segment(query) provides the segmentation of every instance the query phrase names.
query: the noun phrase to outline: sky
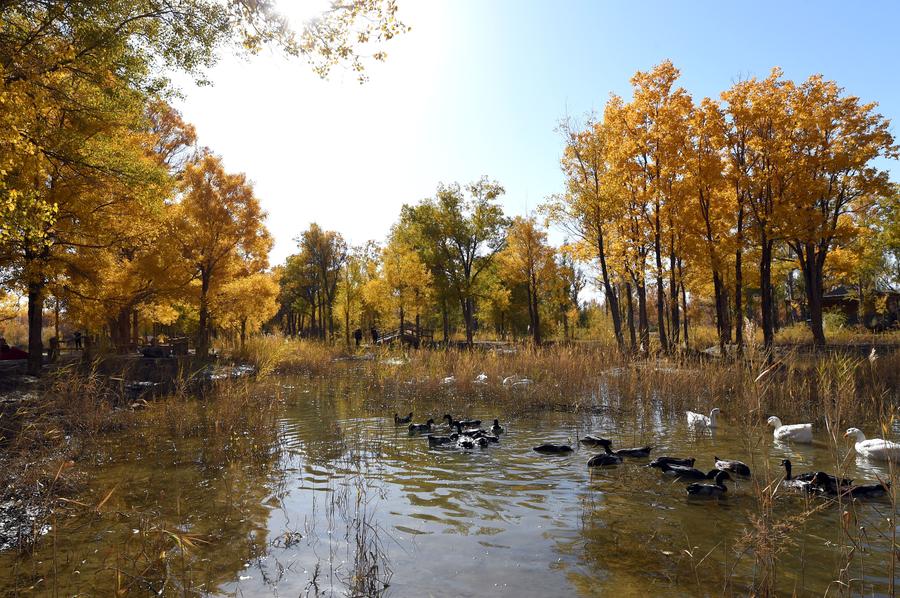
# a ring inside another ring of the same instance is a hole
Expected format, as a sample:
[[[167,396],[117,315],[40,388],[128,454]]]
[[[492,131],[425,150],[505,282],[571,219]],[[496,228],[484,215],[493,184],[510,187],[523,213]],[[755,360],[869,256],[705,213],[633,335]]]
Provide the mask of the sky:
[[[629,97],[631,75],[670,58],[682,73],[680,82],[695,98],[714,97],[740,79],[766,76],[775,65],[797,81],[819,72],[866,101],[878,101],[881,114],[900,123],[900,54],[896,42],[900,3],[663,1],[487,0],[398,0],[400,17],[413,30],[386,44],[387,62],[370,64],[368,84],[359,85],[354,73],[338,68],[327,81],[314,76],[304,59],[288,59],[269,49],[250,59],[227,54],[208,74],[210,87],[181,82],[182,99],[176,105],[197,128],[200,142],[222,156],[227,169],[247,173],[268,216],[267,225],[276,240],[269,260],[278,264],[297,249],[294,239],[312,222],[342,233],[351,245],[385,238],[403,206],[433,195],[438,183],[469,182],[485,175],[500,182],[506,189],[502,202],[508,215],[530,213],[549,196],[562,190],[563,179],[559,167],[563,139],[555,130],[561,118],[582,119],[590,111],[601,111],[611,92]],[[280,9],[298,24],[322,6],[322,0],[280,0]],[[900,165],[884,162],[897,181]],[[561,232],[550,237],[560,243]]]

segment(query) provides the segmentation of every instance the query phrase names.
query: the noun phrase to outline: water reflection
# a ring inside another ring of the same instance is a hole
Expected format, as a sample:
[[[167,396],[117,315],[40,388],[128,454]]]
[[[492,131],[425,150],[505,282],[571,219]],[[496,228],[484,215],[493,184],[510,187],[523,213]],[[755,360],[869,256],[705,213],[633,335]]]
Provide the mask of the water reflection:
[[[735,480],[723,501],[687,501],[684,485],[637,460],[609,470],[589,471],[584,464],[598,449],[581,447],[577,439],[592,431],[612,439],[615,447],[654,445],[654,453],[695,457],[699,470],[711,469],[714,456],[742,459],[760,473],[768,469],[773,479],[781,475],[780,459],[790,457],[797,472],[838,466],[827,445],[776,445],[768,429],[749,435],[725,427],[712,434],[687,430],[681,413],[667,413],[660,402],[645,401],[636,415],[627,417],[604,407],[589,415],[556,412],[517,414],[515,409],[466,413],[488,421],[497,415],[506,429],[498,445],[470,451],[428,447],[426,440],[392,424],[393,406],[371,413],[372,398],[363,383],[348,378],[325,381],[279,380],[288,397],[276,425],[280,442],[261,458],[231,460],[204,441],[149,434],[140,444],[124,438],[110,440],[107,463],[92,471],[91,491],[83,502],[96,505],[113,485],[117,487],[100,516],[81,516],[58,526],[55,563],[49,542],[30,560],[0,555],[0,568],[11,566],[13,572],[0,579],[6,589],[39,581],[42,592],[56,582],[64,593],[96,593],[113,586],[122,573],[154,580],[138,587],[168,594],[193,593],[260,595],[338,595],[356,587],[361,594],[482,596],[488,592],[513,595],[647,595],[647,591],[676,595],[745,594],[761,575],[746,536],[759,509],[753,480]],[[791,524],[790,545],[778,555],[778,592],[823,594],[836,577],[848,550],[840,533],[841,509],[800,495],[778,497],[772,515],[774,520]],[[865,579],[866,593],[887,593],[890,550],[889,504],[860,503],[850,510],[854,528],[867,530],[859,548],[865,559],[851,574]],[[168,538],[169,551],[179,533],[194,545],[168,571],[151,569],[147,536]],[[848,473],[860,482],[887,473],[883,465],[849,459]],[[530,449],[543,442],[572,444],[576,452],[562,456],[541,456]],[[416,414],[440,417],[448,408],[436,396],[432,403],[419,398]],[[816,511],[803,520],[792,517],[808,510]]]

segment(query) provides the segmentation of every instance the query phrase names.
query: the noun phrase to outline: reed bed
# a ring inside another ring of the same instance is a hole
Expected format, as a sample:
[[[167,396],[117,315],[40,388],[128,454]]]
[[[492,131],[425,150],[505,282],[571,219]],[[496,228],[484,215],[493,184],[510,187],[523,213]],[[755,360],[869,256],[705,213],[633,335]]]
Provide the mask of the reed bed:
[[[863,357],[857,350],[817,355],[791,349],[774,358],[749,349],[741,361],[705,359],[687,355],[642,359],[621,355],[612,347],[581,343],[537,348],[527,345],[488,350],[383,350],[350,355],[327,348],[310,348],[308,343],[299,343],[300,350],[277,369],[294,372],[298,366],[309,375],[333,377],[346,376],[359,379],[372,391],[373,408],[402,411],[420,402],[438,401],[453,409],[466,411],[486,402],[503,401],[505,410],[560,409],[575,411],[605,407],[628,412],[646,407],[651,402],[673,413],[686,409],[706,412],[716,405],[736,422],[763,421],[774,412],[786,419],[801,417],[838,426],[856,421],[889,421],[896,414],[900,373],[900,351],[883,349]]]

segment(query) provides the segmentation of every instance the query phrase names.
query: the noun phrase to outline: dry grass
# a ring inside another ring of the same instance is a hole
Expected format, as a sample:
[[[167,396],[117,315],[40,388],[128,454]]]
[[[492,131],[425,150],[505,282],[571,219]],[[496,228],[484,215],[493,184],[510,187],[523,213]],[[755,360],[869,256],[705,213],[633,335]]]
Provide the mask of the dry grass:
[[[591,409],[601,406],[625,411],[644,408],[651,401],[673,411],[686,408],[705,412],[717,405],[738,422],[765,421],[765,416],[776,414],[786,419],[798,417],[841,425],[852,421],[880,421],[890,415],[896,401],[896,388],[900,387],[900,351],[885,352],[871,360],[854,353],[831,353],[818,356],[791,350],[770,364],[762,353],[749,348],[743,361],[698,361],[694,359],[633,359],[623,356],[610,347],[584,343],[535,348],[528,345],[487,351],[433,350],[382,352],[369,359],[352,363],[352,374],[363,378],[383,404],[378,407],[404,409],[410,402],[436,397],[453,409],[484,401],[506,401],[513,410],[558,408],[568,410]],[[336,372],[338,367],[333,363],[322,372]]]

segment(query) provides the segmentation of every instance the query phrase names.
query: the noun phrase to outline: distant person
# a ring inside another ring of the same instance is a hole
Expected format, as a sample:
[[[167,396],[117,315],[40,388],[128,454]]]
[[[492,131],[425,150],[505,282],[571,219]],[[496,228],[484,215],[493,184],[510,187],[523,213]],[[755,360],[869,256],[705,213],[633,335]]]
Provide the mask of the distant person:
[[[379,334],[377,329],[373,326],[371,329],[371,336],[373,344],[377,344],[379,338]]]
[[[354,330],[353,335],[355,342],[356,347],[360,346],[363,335],[362,330],[358,328]]]
[[[10,347],[5,338],[6,337],[0,337],[0,351],[4,352],[9,351]]]
[[[79,331],[75,331],[73,334],[74,348],[77,349],[82,349],[82,333]]]

